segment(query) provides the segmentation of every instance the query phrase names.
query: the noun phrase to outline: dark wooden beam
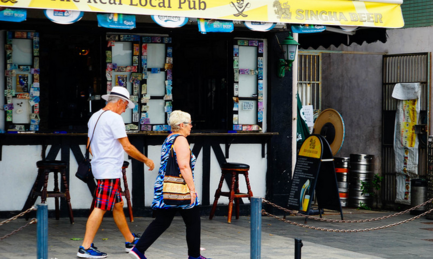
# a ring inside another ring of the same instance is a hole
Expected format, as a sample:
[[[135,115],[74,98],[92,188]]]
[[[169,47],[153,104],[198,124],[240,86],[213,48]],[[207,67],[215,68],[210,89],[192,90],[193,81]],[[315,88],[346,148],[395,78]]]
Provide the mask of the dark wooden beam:
[[[133,209],[134,213],[140,211],[144,210],[145,206],[145,188],[144,163],[141,162],[134,159],[132,159],[132,199]],[[130,139],[131,143],[141,152],[145,151],[144,150],[144,144],[141,138],[132,137]],[[153,170],[158,170],[157,168]],[[128,184],[131,185],[131,183]]]

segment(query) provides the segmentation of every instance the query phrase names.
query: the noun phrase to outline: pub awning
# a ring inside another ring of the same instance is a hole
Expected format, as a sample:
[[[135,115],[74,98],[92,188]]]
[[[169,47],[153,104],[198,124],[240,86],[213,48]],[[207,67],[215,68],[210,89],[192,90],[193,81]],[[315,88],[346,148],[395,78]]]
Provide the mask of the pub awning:
[[[261,0],[234,0],[230,1],[212,0],[8,0],[0,2],[0,6],[4,7],[19,8],[50,9],[73,10],[88,12],[148,15],[175,16],[213,19],[247,21],[276,22],[296,24],[310,24],[391,28],[399,28],[404,26],[401,8],[402,0],[373,0],[369,1],[357,0]]]

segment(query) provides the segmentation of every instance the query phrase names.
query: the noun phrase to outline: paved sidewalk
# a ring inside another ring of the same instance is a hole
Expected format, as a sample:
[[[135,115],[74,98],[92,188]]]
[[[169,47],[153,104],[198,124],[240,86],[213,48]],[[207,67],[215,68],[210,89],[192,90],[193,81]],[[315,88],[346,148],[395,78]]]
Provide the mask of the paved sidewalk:
[[[422,218],[409,223],[388,229],[371,232],[355,233],[334,233],[312,230],[290,225],[268,217],[262,217],[262,259],[294,258],[294,238],[299,238],[303,240],[302,258],[433,258],[432,243],[423,239],[433,239],[433,232],[421,228],[433,228],[431,224],[423,224],[433,222]],[[238,220],[233,219],[231,224],[226,224],[226,217],[216,217],[211,221],[202,216],[202,245],[206,250],[202,252],[203,255],[215,259],[229,258],[244,259],[250,258],[250,238],[249,217],[242,217]],[[69,225],[69,218],[61,218],[59,221],[49,218],[49,258],[63,259],[76,258],[76,253],[81,241],[74,241],[70,238],[82,238],[84,234],[86,218],[75,218],[75,224]],[[171,226],[146,253],[147,258],[170,259],[174,258],[187,259],[187,252],[185,238],[185,229],[181,217],[175,217]],[[0,242],[0,259],[36,258],[36,226],[32,225],[11,237]],[[124,251],[123,240],[112,219],[106,216],[95,239],[95,244],[100,250],[108,253],[109,258],[122,259],[130,258]],[[413,216],[408,214],[383,221],[354,224],[344,224],[328,223],[309,220],[309,225],[333,228],[364,228],[384,225],[407,219]],[[352,210],[345,210],[345,219],[360,219],[377,217],[390,214],[386,212],[369,213]],[[0,237],[27,223],[24,219],[19,219],[0,227]],[[152,220],[151,218],[138,218],[130,226],[133,231],[142,232]],[[288,217],[288,219],[300,223],[304,222],[302,217]],[[336,214],[327,212],[325,216],[329,218],[339,218]]]

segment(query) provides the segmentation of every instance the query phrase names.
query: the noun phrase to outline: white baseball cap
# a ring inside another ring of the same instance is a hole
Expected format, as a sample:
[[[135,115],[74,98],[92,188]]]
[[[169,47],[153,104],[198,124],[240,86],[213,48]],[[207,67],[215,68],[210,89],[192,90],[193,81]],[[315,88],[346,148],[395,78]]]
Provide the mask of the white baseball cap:
[[[130,94],[128,90],[124,87],[118,86],[114,87],[113,87],[111,92],[109,93],[111,94],[102,95],[102,99],[107,100],[111,96],[118,97],[120,98],[128,101],[128,108],[132,109],[135,107],[135,103],[130,100]]]

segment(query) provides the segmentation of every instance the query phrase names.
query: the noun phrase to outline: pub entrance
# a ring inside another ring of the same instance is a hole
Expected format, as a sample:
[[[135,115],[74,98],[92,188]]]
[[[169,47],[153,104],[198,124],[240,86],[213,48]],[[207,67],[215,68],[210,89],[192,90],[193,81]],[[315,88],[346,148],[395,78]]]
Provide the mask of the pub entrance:
[[[103,70],[100,65],[105,63],[105,60],[100,60],[106,56],[101,54],[102,48],[102,39],[100,34],[84,34],[80,31],[78,35],[69,31],[60,32],[56,31],[56,33],[45,32],[41,32],[40,44],[41,46],[41,66],[43,70],[48,72],[49,76],[41,77],[41,84],[45,91],[41,91],[41,117],[48,118],[41,121],[41,131],[48,131],[87,132],[87,122],[93,112],[97,111],[104,104],[100,101],[91,101],[92,95],[99,95],[103,92],[101,88],[101,79],[105,76],[100,72]]]
[[[232,122],[230,120],[232,113],[231,109],[232,105],[233,88],[232,39],[225,38],[220,35],[216,36],[212,35],[203,35],[191,32],[190,35],[173,35],[174,48],[173,55],[174,59],[173,76],[174,80],[173,85],[173,95],[175,98],[173,104],[175,110],[179,109],[191,113],[194,129],[203,132],[226,132],[232,128]]]

